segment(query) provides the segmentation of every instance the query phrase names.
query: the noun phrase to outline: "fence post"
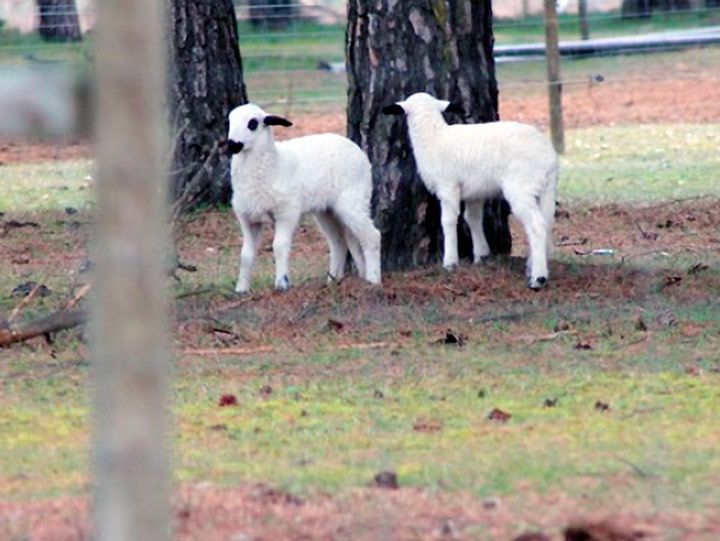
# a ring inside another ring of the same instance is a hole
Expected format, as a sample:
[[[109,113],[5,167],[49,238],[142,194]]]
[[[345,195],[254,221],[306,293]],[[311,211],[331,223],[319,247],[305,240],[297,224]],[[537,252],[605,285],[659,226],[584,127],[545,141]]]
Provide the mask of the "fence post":
[[[565,148],[561,93],[562,93],[560,73],[560,55],[558,41],[558,29],[555,0],[544,0],[545,24],[545,45],[547,68],[550,126],[553,145],[558,153],[564,153]]]
[[[92,356],[94,372],[94,416],[93,453],[95,480],[94,509],[94,538],[100,541],[156,541],[169,539],[169,468],[167,454],[167,384],[169,363],[166,312],[163,299],[165,258],[166,150],[163,98],[165,90],[164,2],[140,0],[102,0],[98,2],[95,72],[97,83],[95,124],[97,169],[97,201],[94,255],[96,263],[95,296],[92,308]]]

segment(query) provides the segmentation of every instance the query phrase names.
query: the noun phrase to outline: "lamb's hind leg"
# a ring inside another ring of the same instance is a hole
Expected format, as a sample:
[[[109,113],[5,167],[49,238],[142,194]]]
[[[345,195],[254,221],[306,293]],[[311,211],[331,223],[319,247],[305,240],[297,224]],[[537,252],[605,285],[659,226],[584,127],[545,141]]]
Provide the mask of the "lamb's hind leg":
[[[364,278],[369,282],[373,284],[381,284],[380,253],[381,240],[379,231],[375,227],[372,221],[368,215],[358,210],[351,205],[346,205],[340,204],[335,210],[337,217],[347,229],[349,234],[353,235],[357,240],[361,248],[365,266]]]
[[[340,281],[344,273],[348,249],[343,228],[334,216],[328,211],[315,214],[315,219],[318,225],[326,237],[330,248],[330,262],[328,274],[328,281]]]
[[[484,233],[483,226],[484,200],[475,200],[473,201],[466,201],[465,206],[464,217],[471,233],[473,249],[474,263],[480,263],[490,255],[490,249]]]
[[[275,216],[275,234],[273,242],[273,251],[276,269],[275,284],[275,289],[279,291],[284,291],[288,289],[290,284],[289,279],[289,258],[292,242],[292,238],[300,218],[300,213],[293,212],[289,212]]]
[[[365,260],[360,243],[354,235],[347,229],[345,229],[345,239],[360,277],[361,278],[366,279],[366,271]]]
[[[544,287],[548,279],[548,259],[547,248],[548,226],[535,198],[531,196],[513,196],[506,193],[506,198],[511,206],[512,212],[522,224],[525,230],[529,246],[528,273],[528,287],[536,290]]]

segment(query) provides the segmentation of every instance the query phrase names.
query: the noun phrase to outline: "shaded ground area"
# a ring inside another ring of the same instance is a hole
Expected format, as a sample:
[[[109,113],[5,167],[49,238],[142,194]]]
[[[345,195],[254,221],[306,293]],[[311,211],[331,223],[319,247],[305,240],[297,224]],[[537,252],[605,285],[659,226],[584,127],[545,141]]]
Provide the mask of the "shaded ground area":
[[[557,308],[589,299],[620,308],[623,304],[659,295],[677,302],[704,300],[710,291],[720,291],[720,282],[716,274],[704,272],[706,255],[720,247],[720,210],[714,198],[642,207],[607,206],[558,210],[556,260],[551,267],[551,288],[538,294],[527,289],[524,282],[524,235],[513,220],[514,258],[497,260],[481,267],[466,264],[450,276],[439,267],[385,276],[383,289],[371,288],[352,276],[335,285],[324,283],[325,259],[311,256],[325,251],[324,241],[313,226],[301,228],[294,257],[307,263],[298,266],[308,275],[286,294],[276,294],[266,285],[261,285],[247,298],[225,300],[222,292],[200,294],[183,300],[178,310],[179,328],[178,339],[184,349],[233,346],[246,348],[273,346],[303,348],[309,341],[315,349],[319,343],[336,344],[338,335],[348,344],[368,342],[406,342],[417,329],[440,336],[448,325],[463,328],[482,321],[517,320],[539,312],[557,318]],[[188,223],[181,252],[188,261],[199,261],[235,235],[235,224],[224,215],[205,214]],[[686,262],[684,272],[662,268],[664,258],[679,257]],[[266,234],[259,261],[269,272],[271,240]],[[596,249],[611,249],[611,256],[593,255]],[[233,271],[224,276],[228,291],[232,286]]]

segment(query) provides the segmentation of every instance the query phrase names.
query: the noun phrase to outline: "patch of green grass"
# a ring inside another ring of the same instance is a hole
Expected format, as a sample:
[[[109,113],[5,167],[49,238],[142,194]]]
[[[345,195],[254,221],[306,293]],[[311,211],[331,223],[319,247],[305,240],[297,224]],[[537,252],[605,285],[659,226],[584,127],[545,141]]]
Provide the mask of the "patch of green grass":
[[[590,35],[592,39],[620,36],[632,36],[644,33],[684,30],[719,24],[720,18],[720,11],[700,10],[686,13],[679,11],[663,13],[657,12],[646,18],[622,18],[618,12],[592,13],[589,18]],[[493,26],[496,42],[502,45],[515,43],[544,42],[544,22],[542,16],[530,16],[524,19],[500,19],[495,21]],[[558,15],[558,25],[560,40],[576,40],[580,39],[578,18],[576,14],[567,13]]]
[[[604,202],[626,202],[649,201],[706,195],[720,196],[720,154],[716,151],[720,143],[720,124],[694,125],[678,125],[674,124],[585,128],[566,132],[567,152],[562,158],[560,188],[560,198]],[[92,200],[91,177],[92,164],[89,160],[4,165],[0,167],[0,212],[13,212],[61,210],[66,207],[83,208]]]
[[[379,470],[395,470],[404,485],[468,492],[479,497],[510,494],[520,483],[541,492],[556,490],[578,497],[593,479],[592,496],[653,505],[655,509],[694,508],[716,502],[720,493],[711,473],[720,467],[716,410],[720,407],[719,377],[710,363],[699,377],[683,372],[687,359],[718,351],[719,307],[705,304],[678,311],[678,318],[707,325],[705,334],[685,340],[676,328],[654,331],[643,354],[612,340],[588,353],[572,349],[572,335],[551,344],[503,342],[504,338],[527,332],[543,317],[512,324],[500,331],[487,326],[478,327],[465,348],[435,346],[425,337],[393,354],[387,351],[261,355],[249,358],[185,359],[176,370],[174,387],[175,477],[180,482],[212,481],[222,485],[263,482],[298,493],[325,491],[337,493],[367,484]],[[41,354],[19,353],[2,364],[0,439],[0,497],[14,499],[83,492],[87,485],[88,410],[85,393],[88,367],[61,358],[50,363]],[[496,407],[513,415],[507,423],[490,422],[486,416]],[[221,408],[216,403],[223,392],[237,395],[238,406]],[[600,315],[581,332],[603,331],[608,319]],[[610,404],[608,412],[596,409],[597,400]],[[546,398],[558,398],[555,407],[544,407]],[[272,393],[261,393],[260,388],[270,385]]]
[[[702,125],[660,125],[592,128],[575,130],[567,134],[567,151],[561,162],[560,197],[601,203],[614,201],[637,202],[720,194],[720,154],[716,151],[720,144],[720,124]]]
[[[92,198],[91,162],[87,160],[77,161],[47,162],[11,164],[0,166],[0,212],[30,212],[50,210],[61,210],[67,207],[78,209],[83,208]]]

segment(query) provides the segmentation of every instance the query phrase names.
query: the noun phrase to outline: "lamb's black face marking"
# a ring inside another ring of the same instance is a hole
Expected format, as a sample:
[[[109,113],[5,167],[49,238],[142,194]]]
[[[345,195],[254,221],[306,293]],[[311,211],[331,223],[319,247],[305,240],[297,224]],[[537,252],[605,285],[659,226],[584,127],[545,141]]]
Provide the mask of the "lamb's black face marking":
[[[259,126],[259,122],[258,120],[253,118],[253,119],[250,120],[248,124],[248,129],[252,130],[250,131],[255,131],[258,127]]]
[[[395,103],[384,107],[383,106],[382,113],[388,115],[405,115],[405,110],[399,104]]]
[[[236,142],[232,140],[228,140],[227,145],[228,154],[232,155],[240,153],[243,149],[244,147],[244,143],[240,142]]]
[[[460,114],[460,115],[464,114],[464,110],[462,106],[462,105],[455,103],[450,103],[446,109],[445,111],[451,113]]]
[[[271,115],[265,117],[263,122],[267,126],[278,126],[289,127],[293,125],[290,121],[281,117]]]

